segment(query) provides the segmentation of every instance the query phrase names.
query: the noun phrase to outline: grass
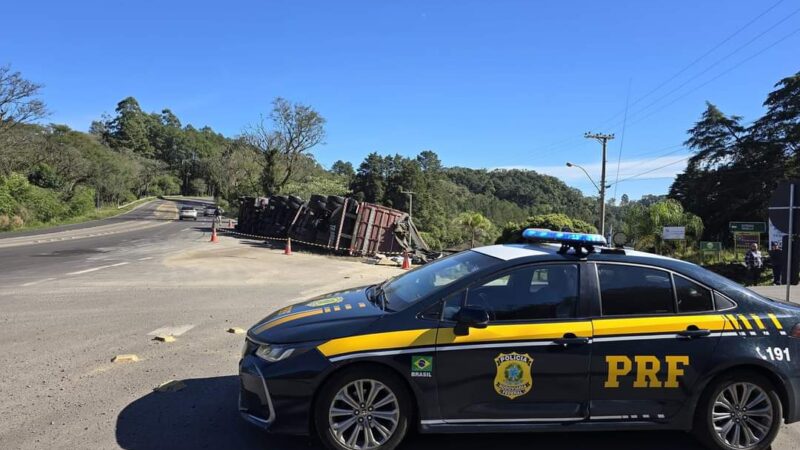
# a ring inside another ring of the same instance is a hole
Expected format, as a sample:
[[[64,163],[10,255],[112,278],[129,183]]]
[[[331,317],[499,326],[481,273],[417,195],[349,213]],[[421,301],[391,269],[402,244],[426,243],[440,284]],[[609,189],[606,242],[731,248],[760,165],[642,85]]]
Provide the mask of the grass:
[[[155,197],[146,197],[130,203],[121,208],[116,206],[108,206],[96,209],[87,214],[44,223],[33,223],[22,227],[22,228],[11,231],[0,232],[0,235],[10,235],[19,232],[23,232],[44,229],[64,225],[68,225],[109,218],[126,213],[151,200],[155,199]]]

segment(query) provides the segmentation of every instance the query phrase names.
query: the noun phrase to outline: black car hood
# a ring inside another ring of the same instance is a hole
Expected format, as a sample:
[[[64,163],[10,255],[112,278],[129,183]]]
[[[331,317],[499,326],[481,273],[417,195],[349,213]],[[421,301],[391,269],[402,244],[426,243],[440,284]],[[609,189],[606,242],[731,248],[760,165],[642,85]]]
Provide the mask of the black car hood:
[[[368,286],[326,294],[286,307],[274,312],[253,326],[248,332],[248,337],[256,341],[266,343],[290,343],[332,339],[356,334],[385,313],[383,310],[369,301],[366,293]]]

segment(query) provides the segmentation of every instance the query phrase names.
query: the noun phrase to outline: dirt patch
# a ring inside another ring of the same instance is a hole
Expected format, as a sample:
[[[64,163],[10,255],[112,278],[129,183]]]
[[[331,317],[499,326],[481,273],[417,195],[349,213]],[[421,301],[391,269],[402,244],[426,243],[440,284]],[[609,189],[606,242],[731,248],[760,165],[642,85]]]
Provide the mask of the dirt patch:
[[[242,244],[238,241],[223,240],[207,250],[189,250],[172,255],[163,260],[166,270],[182,272],[190,279],[200,283],[212,283],[216,285],[260,285],[291,284],[311,288],[303,291],[304,295],[312,295],[350,286],[375,283],[402,273],[400,268],[365,264],[358,258],[338,257],[297,252],[287,256],[280,250]]]

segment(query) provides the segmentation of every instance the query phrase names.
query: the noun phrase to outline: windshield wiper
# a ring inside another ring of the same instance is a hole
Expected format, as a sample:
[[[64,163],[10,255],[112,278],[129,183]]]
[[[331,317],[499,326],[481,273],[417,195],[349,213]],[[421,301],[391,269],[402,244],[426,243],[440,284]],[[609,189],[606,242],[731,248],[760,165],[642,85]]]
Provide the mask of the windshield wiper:
[[[373,287],[373,294],[375,295],[370,296],[370,300],[381,308],[382,310],[387,311],[388,309],[388,299],[382,285],[386,282],[382,283],[378,284]]]

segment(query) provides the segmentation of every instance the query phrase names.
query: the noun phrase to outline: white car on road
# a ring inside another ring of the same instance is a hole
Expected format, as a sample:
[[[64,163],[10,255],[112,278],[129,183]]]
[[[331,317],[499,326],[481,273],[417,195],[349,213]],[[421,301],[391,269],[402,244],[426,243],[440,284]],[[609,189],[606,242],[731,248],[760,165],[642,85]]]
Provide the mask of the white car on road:
[[[192,219],[196,221],[198,217],[198,212],[194,207],[190,206],[184,206],[180,208],[179,217],[180,220],[188,219]]]

